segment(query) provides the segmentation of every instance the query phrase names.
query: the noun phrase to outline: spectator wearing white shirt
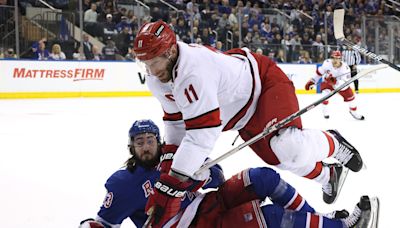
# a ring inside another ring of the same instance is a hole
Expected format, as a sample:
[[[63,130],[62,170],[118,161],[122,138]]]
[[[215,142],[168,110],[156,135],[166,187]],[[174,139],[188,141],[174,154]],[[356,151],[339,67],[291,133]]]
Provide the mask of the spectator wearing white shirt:
[[[65,60],[66,58],[65,54],[66,53],[62,52],[61,47],[59,44],[54,44],[52,47],[52,51],[49,56],[49,59],[54,60]]]
[[[97,10],[97,6],[95,3],[91,3],[91,8],[84,12],[84,22],[85,30],[90,34],[94,36],[99,36],[98,29],[97,20],[98,14],[96,10]]]

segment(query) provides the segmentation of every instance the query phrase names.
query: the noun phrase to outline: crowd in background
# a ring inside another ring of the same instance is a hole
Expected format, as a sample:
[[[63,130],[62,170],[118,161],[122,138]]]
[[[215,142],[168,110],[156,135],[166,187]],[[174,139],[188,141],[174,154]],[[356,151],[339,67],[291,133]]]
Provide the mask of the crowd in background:
[[[222,51],[235,47],[245,46],[259,53],[263,53],[278,62],[305,63],[322,62],[330,50],[339,48],[333,34],[333,9],[339,5],[346,9],[346,24],[344,32],[347,38],[357,44],[361,44],[361,15],[372,15],[379,17],[386,15],[395,15],[399,13],[395,8],[386,7],[385,1],[369,0],[301,0],[286,1],[280,0],[175,0],[166,1],[179,10],[173,10],[166,5],[154,0],[143,0],[150,8],[149,16],[138,18],[129,6],[132,1],[102,0],[83,0],[84,30],[91,36],[106,44],[101,50],[90,42],[87,35],[83,35],[83,48],[77,43],[76,48],[65,55],[62,49],[63,43],[58,41],[48,42],[45,38],[32,44],[32,59],[46,59],[61,60],[65,59],[90,60],[134,60],[134,54],[131,50],[132,42],[138,29],[138,19],[142,24],[148,21],[164,20],[169,23],[176,33],[179,40],[188,43],[197,43],[212,46]],[[78,6],[76,1],[62,0],[46,1],[65,10],[71,10],[75,11]],[[374,25],[367,25],[366,45],[368,49],[373,47],[373,34]],[[276,14],[272,14],[272,9],[278,9],[289,17],[284,20]],[[21,0],[20,6],[34,5],[32,0]],[[384,41],[387,37],[387,30],[383,29],[380,38]],[[396,30],[396,35],[400,38],[400,31]]]

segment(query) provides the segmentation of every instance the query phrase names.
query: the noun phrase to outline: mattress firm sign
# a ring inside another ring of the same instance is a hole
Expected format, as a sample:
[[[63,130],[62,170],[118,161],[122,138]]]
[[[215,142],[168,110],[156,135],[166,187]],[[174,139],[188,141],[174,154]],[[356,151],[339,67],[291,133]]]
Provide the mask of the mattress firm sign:
[[[11,98],[18,93],[28,97],[52,97],[97,96],[113,96],[150,95],[146,85],[145,86],[144,68],[133,62],[108,62],[86,61],[29,61],[7,60],[0,60],[0,98]]]

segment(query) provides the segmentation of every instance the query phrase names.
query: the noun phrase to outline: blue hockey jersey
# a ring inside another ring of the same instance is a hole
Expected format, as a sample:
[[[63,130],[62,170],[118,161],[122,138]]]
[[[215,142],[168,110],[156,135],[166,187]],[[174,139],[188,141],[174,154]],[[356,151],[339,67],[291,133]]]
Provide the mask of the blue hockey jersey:
[[[107,193],[96,219],[105,225],[113,228],[115,227],[119,227],[123,220],[129,217],[136,227],[142,227],[146,220],[145,207],[147,200],[151,193],[152,187],[160,175],[160,172],[155,169],[146,169],[138,165],[132,173],[126,169],[119,170],[110,176],[105,185]],[[222,171],[218,165],[211,168],[211,177],[209,183],[203,188],[215,188],[224,182]],[[188,192],[182,200],[181,208],[186,208],[193,200],[197,194],[197,193]]]

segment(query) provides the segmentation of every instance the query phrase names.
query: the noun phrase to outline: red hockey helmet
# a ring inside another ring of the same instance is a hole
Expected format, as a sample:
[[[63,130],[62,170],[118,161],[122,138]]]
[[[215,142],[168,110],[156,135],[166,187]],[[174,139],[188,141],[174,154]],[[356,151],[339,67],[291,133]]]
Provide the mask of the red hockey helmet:
[[[159,21],[144,24],[140,29],[134,41],[134,50],[136,57],[140,60],[148,60],[157,57],[164,53],[174,44],[176,44],[176,36],[172,29],[170,28],[168,24],[163,21],[159,20]]]
[[[342,56],[341,52],[338,50],[334,51],[332,51],[331,56],[333,58],[341,58]]]

